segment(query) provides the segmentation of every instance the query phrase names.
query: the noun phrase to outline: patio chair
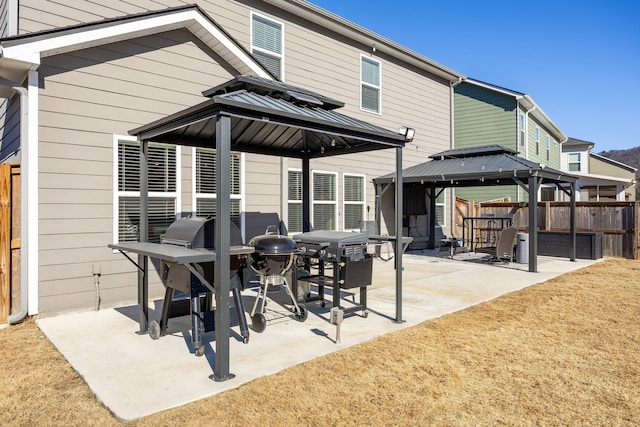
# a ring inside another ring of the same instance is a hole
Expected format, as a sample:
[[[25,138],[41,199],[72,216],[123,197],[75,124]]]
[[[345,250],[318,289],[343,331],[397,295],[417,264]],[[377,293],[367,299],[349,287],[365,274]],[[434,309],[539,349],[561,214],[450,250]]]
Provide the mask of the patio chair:
[[[380,235],[378,225],[376,221],[369,221],[362,220],[360,223],[360,231],[368,234],[369,238],[368,245],[373,246],[373,255],[379,258],[384,261],[390,261],[393,257],[393,249],[389,240],[380,240],[372,239],[371,236]],[[386,257],[381,256],[383,255],[381,250],[382,246],[385,246],[386,253]]]
[[[475,248],[475,252],[490,254],[490,257],[487,261],[491,263],[500,261],[504,263],[513,262],[514,250],[516,242],[517,228],[513,227],[507,227],[500,231],[497,241],[496,246],[484,247],[479,247]]]

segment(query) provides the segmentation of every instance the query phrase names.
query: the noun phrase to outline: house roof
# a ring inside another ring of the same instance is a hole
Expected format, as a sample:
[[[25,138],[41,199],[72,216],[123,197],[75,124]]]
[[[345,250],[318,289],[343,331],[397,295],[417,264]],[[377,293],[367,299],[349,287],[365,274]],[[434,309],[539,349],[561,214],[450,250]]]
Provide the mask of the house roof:
[[[415,183],[426,184],[435,183],[436,187],[458,187],[500,185],[513,185],[515,180],[522,180],[531,177],[539,177],[542,184],[548,183],[575,182],[578,178],[565,172],[550,168],[517,156],[513,150],[497,145],[475,147],[466,149],[450,150],[430,156],[433,160],[403,169],[403,180],[404,184]],[[375,184],[383,184],[392,183],[395,177],[392,173],[373,179]]]
[[[514,97],[522,108],[537,120],[546,128],[547,128],[560,143],[564,143],[568,138],[564,133],[529,95],[499,86],[471,78],[466,78],[463,80],[467,83],[478,86],[510,96]]]
[[[109,19],[0,39],[0,76],[15,82],[22,82],[29,70],[36,68],[40,64],[41,58],[73,51],[181,28],[187,29],[242,74],[250,73],[267,78],[274,78],[251,54],[201,9],[195,4]]]
[[[215,147],[216,128],[216,116],[221,115],[231,116],[231,150],[298,158],[313,158],[404,146],[405,138],[396,132],[350,117],[335,111],[337,101],[302,88],[253,76],[241,76],[204,92],[210,99],[192,107],[130,131],[137,139],[205,147]]]
[[[571,138],[566,139],[568,140],[562,145],[568,147],[583,146],[587,146],[589,150],[590,149],[593,148],[595,144],[592,142],[569,137]]]

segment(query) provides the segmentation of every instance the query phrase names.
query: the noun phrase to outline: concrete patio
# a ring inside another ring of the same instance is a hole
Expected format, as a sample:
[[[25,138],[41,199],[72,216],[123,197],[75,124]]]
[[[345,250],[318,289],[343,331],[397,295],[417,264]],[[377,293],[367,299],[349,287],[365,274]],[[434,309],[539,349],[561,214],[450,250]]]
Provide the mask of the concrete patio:
[[[170,320],[167,336],[152,341],[149,336],[136,334],[138,310],[136,305],[97,311],[74,313],[39,319],[37,323],[51,341],[84,379],[100,401],[122,420],[130,420],[201,399],[239,386],[262,376],[276,373],[286,368],[385,334],[454,312],[592,264],[596,261],[582,259],[572,262],[565,258],[539,257],[538,273],[527,273],[527,264],[483,264],[477,254],[456,254],[453,259],[407,253],[403,257],[403,323],[395,322],[395,274],[393,261],[374,260],[373,284],[368,289],[368,318],[357,314],[346,316],[340,330],[340,342],[336,342],[336,326],[329,322],[331,288],[327,289],[327,306],[323,307],[317,302],[306,303],[310,315],[304,323],[293,319],[285,292],[270,293],[266,314],[269,323],[263,333],[252,332],[248,344],[243,343],[237,326],[232,328],[230,347],[230,370],[236,377],[223,382],[215,382],[211,379],[215,357],[214,333],[204,335],[205,353],[203,357],[194,356],[190,339],[190,320],[186,317]],[[257,293],[255,288],[243,291],[245,310],[250,311]],[[153,301],[150,306],[150,319],[158,319],[162,301]],[[354,290],[343,290],[341,297],[347,307],[352,300]]]

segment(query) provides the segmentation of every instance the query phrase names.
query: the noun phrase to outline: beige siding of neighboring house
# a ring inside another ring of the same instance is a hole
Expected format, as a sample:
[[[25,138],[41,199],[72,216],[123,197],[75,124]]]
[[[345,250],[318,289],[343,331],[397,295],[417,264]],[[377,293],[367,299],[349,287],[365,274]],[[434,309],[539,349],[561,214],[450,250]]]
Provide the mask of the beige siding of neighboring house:
[[[589,169],[589,151],[587,147],[582,149],[576,148],[569,151],[563,151],[561,155],[561,170],[570,172],[569,169],[569,154],[578,153],[580,154],[580,173],[591,173]]]
[[[590,157],[590,174],[630,179],[634,179],[635,175],[635,172],[605,161],[599,159],[595,157]]]
[[[113,211],[114,186],[113,141],[114,135],[126,136],[129,130],[202,101],[201,91],[232,78],[228,70],[218,65],[194,42],[191,34],[182,30],[170,32],[43,59],[40,69],[41,80],[39,126],[40,142],[40,204],[39,208],[40,250],[40,311],[46,312],[93,307],[96,294],[93,278],[93,266],[101,269],[100,287],[103,304],[135,300],[136,269],[119,254],[115,254],[106,246],[115,240],[112,232],[114,224]],[[190,150],[185,148],[182,163],[183,188],[189,195],[191,171]],[[155,286],[150,290],[153,297],[161,296],[162,288]],[[183,195],[183,208],[190,210],[190,198]]]
[[[136,269],[125,259],[105,247],[113,241],[113,135],[126,135],[128,130],[202,101],[201,92],[234,77],[231,69],[216,65],[217,57],[208,55],[187,31],[174,31],[43,59],[40,109],[41,168],[40,173],[40,311],[46,313],[93,306],[96,293],[92,273],[94,265],[101,268],[101,295],[104,304],[111,305],[136,299]],[[372,55],[371,46],[360,45],[294,16],[258,2],[219,1],[197,2],[215,21],[248,50],[250,46],[250,12],[254,11],[284,24],[285,81],[344,101],[346,105],[341,112],[389,129],[407,125],[416,128],[416,139],[404,149],[403,167],[427,161],[430,154],[450,148],[450,90],[447,82],[384,56],[374,56],[382,65],[382,113],[376,114],[360,111],[360,54]],[[70,0],[55,3],[25,0],[20,23],[21,32],[40,30],[164,8],[156,2],[142,0],[135,3],[115,1],[103,2],[109,6]],[[277,213],[282,219],[282,170],[280,158],[249,154],[245,158],[245,212]],[[338,172],[338,210],[342,210],[341,187],[344,173],[366,174],[366,205],[375,207],[372,179],[395,170],[395,150],[382,150],[377,152],[311,161],[311,169]],[[192,148],[183,147],[181,161],[181,210],[188,213],[192,208]],[[150,295],[157,298],[162,291],[156,280]],[[288,159],[289,168],[300,168],[299,161]],[[176,6],[184,3],[167,0],[163,4]],[[342,228],[340,211],[337,228]]]

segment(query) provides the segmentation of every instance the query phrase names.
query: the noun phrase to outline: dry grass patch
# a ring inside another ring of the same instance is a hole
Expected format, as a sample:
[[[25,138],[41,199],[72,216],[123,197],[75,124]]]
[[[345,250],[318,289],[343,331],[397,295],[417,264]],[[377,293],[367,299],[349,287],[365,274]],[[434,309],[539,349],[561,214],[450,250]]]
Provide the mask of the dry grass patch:
[[[636,425],[640,408],[640,263],[632,260],[612,259],[474,307],[346,349],[259,379],[228,392],[135,421],[135,426],[180,425],[209,425],[217,421],[234,426],[248,425],[277,426],[295,423],[305,425],[449,425],[492,424],[515,425]],[[0,425],[118,425],[117,421],[94,398],[84,383],[30,320],[26,324],[0,330],[0,371],[7,394],[0,398]]]

